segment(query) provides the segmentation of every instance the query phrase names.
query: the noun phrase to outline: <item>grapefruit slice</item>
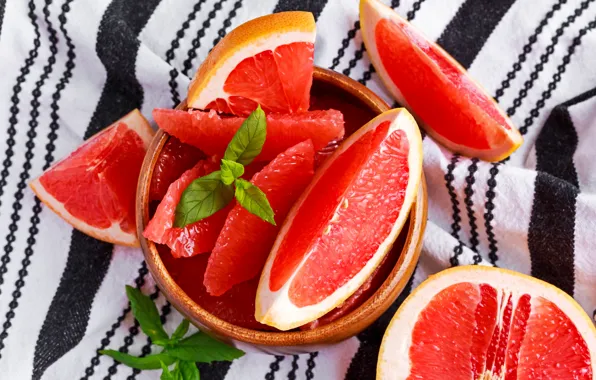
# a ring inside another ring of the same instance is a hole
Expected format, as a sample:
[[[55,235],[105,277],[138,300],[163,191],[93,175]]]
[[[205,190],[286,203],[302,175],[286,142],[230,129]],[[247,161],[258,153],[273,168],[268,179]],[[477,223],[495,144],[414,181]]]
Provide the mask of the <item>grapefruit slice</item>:
[[[440,379],[449,373],[449,379],[457,380],[462,379],[568,379],[585,380],[592,379],[596,369],[596,330],[593,323],[577,303],[562,291],[547,283],[513,271],[483,266],[463,266],[444,271],[432,276],[417,288],[400,307],[390,323],[383,340],[379,355],[377,379]]]
[[[256,277],[260,274],[281,224],[292,206],[313,177],[314,151],[312,143],[309,139],[289,149],[277,157],[261,171],[255,175],[251,182],[265,193],[270,204],[275,213],[276,226],[262,220],[239,205],[235,206],[229,214],[210,257],[204,279],[204,284],[208,292],[212,295],[219,296],[231,289],[234,285]]]
[[[268,161],[273,159],[279,154],[299,143],[311,139],[315,150],[321,150],[331,141],[343,138],[344,134],[344,121],[342,113],[336,110],[327,110],[325,111],[314,111],[293,115],[267,114],[267,137],[262,150],[256,159],[262,161]],[[208,155],[214,155],[223,156],[227,146],[244,121],[244,117],[222,117],[212,110],[208,112],[198,111],[185,111],[166,109],[154,109],[153,117],[160,128],[184,142],[200,149]]]
[[[84,233],[97,239],[111,243],[132,246],[139,246],[135,228],[135,202],[137,181],[145,154],[154,133],[147,121],[138,110],[134,110],[87,140],[67,157],[56,163],[29,184],[39,199],[47,206],[75,228]]]
[[[214,109],[222,112],[247,116],[260,104],[265,112],[292,113],[308,111],[310,90],[312,83],[314,44],[316,35],[316,27],[313,15],[308,12],[282,12],[253,19],[237,27],[228,34],[214,47],[198,70],[189,87],[187,99],[188,107],[199,109]]]
[[[439,46],[428,39],[394,11],[377,0],[360,0],[360,21],[363,38],[372,63],[385,85],[398,102],[412,111],[425,129],[433,138],[451,150],[469,156],[477,157],[489,161],[496,161],[506,158],[522,144],[522,137],[493,99],[469,75],[454,59]]]
[[[422,164],[422,144],[417,124],[409,112],[402,108],[388,111],[376,117],[343,142],[335,153],[325,161],[286,219],[276,240],[261,276],[256,302],[256,320],[285,331],[310,322],[335,308],[347,299],[371,276],[393,244],[406,220],[420,183]]]

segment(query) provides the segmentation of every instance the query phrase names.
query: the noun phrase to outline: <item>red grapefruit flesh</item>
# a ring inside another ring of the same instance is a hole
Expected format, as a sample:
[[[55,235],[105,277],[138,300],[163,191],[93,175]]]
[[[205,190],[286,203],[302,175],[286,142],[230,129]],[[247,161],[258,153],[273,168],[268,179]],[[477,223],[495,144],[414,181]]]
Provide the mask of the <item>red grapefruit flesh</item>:
[[[149,195],[150,200],[161,200],[165,195],[170,184],[180,177],[185,171],[191,168],[201,159],[205,157],[203,153],[195,147],[183,143],[175,137],[171,136],[163,147],[156,163],[153,171]]]
[[[291,115],[267,114],[267,137],[262,150],[256,159],[262,161],[268,161],[273,159],[279,154],[299,143],[309,139],[313,141],[315,151],[325,147],[330,141],[343,138],[344,132],[344,122],[342,113],[335,110],[313,111],[301,114]],[[214,155],[223,156],[227,146],[246,118],[241,117],[226,117],[218,115],[215,111],[206,112],[200,111],[184,111],[165,109],[154,109],[153,117],[160,128],[184,142],[200,149],[208,155]]]
[[[383,259],[401,230],[418,190],[421,176],[422,157],[420,132],[412,116],[404,109],[389,110],[372,120],[344,142],[334,154],[326,160],[287,218],[278,236],[261,277],[257,298],[256,317],[259,321],[282,330],[287,330],[312,321],[335,308],[353,294],[370,276]]]
[[[147,121],[136,109],[86,141],[70,155],[55,164],[29,184],[40,200],[75,228],[97,239],[117,244],[135,246],[139,245],[135,230],[135,202],[137,182],[146,150],[153,136],[153,132]]]
[[[204,279],[204,284],[211,295],[217,296],[223,294],[236,284],[257,277],[261,271],[281,225],[291,207],[313,177],[314,153],[313,144],[309,141],[305,141],[289,149],[277,157],[261,171],[254,176],[251,182],[258,187],[265,193],[270,204],[275,213],[276,226],[267,223],[238,205],[230,212],[224,226],[211,255]]]
[[[189,107],[199,109],[210,109],[247,117],[259,104],[266,112],[291,113],[300,113],[308,110],[313,68],[314,46],[316,25],[312,14],[307,12],[283,12],[254,19],[237,27],[227,35],[215,46],[199,69],[189,88],[188,99]]]
[[[383,340],[379,357],[377,379],[437,379],[449,374],[449,379],[573,379],[582,380],[592,379],[596,363],[596,330],[592,322],[575,301],[558,289],[539,280],[514,272],[490,267],[464,266],[442,272],[426,281],[415,290],[402,305],[391,322]]]
[[[431,136],[448,148],[457,152],[491,161],[497,161],[507,157],[522,144],[522,137],[496,103],[467,73],[452,57],[436,44],[428,39],[394,11],[377,0],[361,0],[360,15],[363,37],[372,62],[383,81],[398,102],[409,108],[414,113]]]

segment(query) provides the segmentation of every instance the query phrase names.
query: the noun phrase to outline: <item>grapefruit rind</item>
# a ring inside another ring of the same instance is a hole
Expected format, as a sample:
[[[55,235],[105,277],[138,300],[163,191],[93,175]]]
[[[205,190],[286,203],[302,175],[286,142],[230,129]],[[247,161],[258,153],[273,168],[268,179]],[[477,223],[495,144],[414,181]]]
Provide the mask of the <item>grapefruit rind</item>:
[[[363,40],[372,63],[385,86],[400,105],[412,110],[401,91],[391,79],[381,60],[375,41],[375,28],[378,22],[383,19],[395,20],[396,23],[409,23],[400,16],[394,10],[377,0],[360,0],[360,21]],[[419,124],[432,138],[450,150],[467,156],[479,158],[486,161],[496,162],[508,157],[523,143],[523,137],[513,125],[509,130],[504,128],[507,138],[503,140],[499,146],[495,146],[488,150],[475,149],[452,142],[434,131],[431,127],[416,117]],[[437,44],[425,37],[425,40],[434,45],[450,63],[469,78],[486,96],[491,102],[495,103],[494,99],[486,93],[483,87],[467,74],[467,70],[460,65],[455,59]],[[508,121],[507,115],[497,106],[498,111]],[[425,35],[410,24],[410,28],[414,29],[421,36]]]
[[[220,41],[209,54],[198,70],[190,84],[187,97],[188,108],[206,109],[208,104],[218,98],[226,99],[230,96],[224,90],[224,85],[231,72],[245,59],[256,55],[264,51],[274,50],[279,46],[299,42],[304,42],[314,44],[316,37],[316,25],[313,15],[309,12],[293,11],[268,15],[253,19],[235,28]]]
[[[111,227],[104,229],[94,227],[75,217],[67,211],[63,204],[57,200],[54,196],[47,192],[39,179],[43,173],[41,175],[29,183],[29,185],[37,197],[49,208],[76,229],[96,239],[114,244],[135,247],[139,247],[140,243],[135,233],[128,233],[123,231],[118,223],[113,223]],[[134,130],[143,142],[144,147],[146,150],[153,138],[154,132],[150,125],[138,109],[135,109],[111,125],[97,133],[100,133],[116,124],[121,122],[126,124],[129,129]],[[60,162],[56,162],[53,166],[57,165]]]
[[[596,353],[596,328],[593,322],[577,302],[565,292],[548,283],[521,273],[505,269],[474,265],[470,265],[448,269],[431,276],[415,289],[406,299],[393,317],[384,335],[380,349],[377,367],[377,380],[399,380],[408,378],[410,371],[409,351],[411,346],[411,334],[420,314],[434,296],[444,289],[452,285],[463,282],[469,282],[479,284],[487,284],[495,288],[508,290],[515,294],[529,294],[532,298],[540,296],[554,303],[561,311],[565,313],[574,324],[584,339],[591,353]],[[591,360],[592,370],[596,373],[596,355],[592,355]]]
[[[407,110],[400,108],[387,111],[372,120],[349,137],[340,147],[317,171],[314,178],[291,210],[280,230],[278,236],[265,265],[260,279],[255,306],[255,318],[262,323],[286,331],[308,323],[320,317],[340,305],[363,284],[374,271],[391,248],[393,243],[401,231],[416,197],[420,184],[422,172],[422,142],[420,132],[415,120]],[[279,248],[283,240],[282,238],[290,228],[292,219],[302,205],[307,195],[335,159],[361,137],[369,131],[385,121],[391,122],[387,136],[396,130],[401,129],[406,133],[410,146],[408,160],[409,170],[409,179],[403,204],[398,217],[389,234],[372,257],[358,273],[324,300],[316,304],[303,307],[298,307],[291,302],[288,291],[295,277],[308,258],[307,254],[288,280],[279,290],[274,292],[269,289],[269,281],[270,273],[275,257],[275,253]]]

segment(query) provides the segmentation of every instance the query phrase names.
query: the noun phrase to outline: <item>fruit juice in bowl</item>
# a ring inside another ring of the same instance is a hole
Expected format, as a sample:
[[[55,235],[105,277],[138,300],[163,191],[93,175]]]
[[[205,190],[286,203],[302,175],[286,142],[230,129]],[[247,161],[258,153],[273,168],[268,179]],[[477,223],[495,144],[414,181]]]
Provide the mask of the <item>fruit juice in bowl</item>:
[[[149,268],[165,295],[190,321],[240,348],[275,353],[307,352],[349,338],[367,327],[389,307],[404,287],[417,263],[426,216],[426,193],[421,171],[421,139],[415,120],[403,109],[389,111],[386,103],[364,86],[340,74],[313,66],[314,21],[309,13],[289,12],[255,19],[237,28],[219,43],[204,62],[190,86],[188,99],[175,110],[154,109],[153,116],[160,129],[146,155],[140,178],[137,197],[137,230]]]

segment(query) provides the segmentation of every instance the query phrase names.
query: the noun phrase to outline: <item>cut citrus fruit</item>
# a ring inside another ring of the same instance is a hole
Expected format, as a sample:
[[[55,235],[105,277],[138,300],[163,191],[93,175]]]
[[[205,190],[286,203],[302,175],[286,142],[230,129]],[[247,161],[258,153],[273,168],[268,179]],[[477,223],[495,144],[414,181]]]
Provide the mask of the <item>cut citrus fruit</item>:
[[[339,305],[354,293],[372,274],[393,244],[406,220],[419,187],[422,167],[422,144],[419,130],[413,117],[404,108],[385,112],[372,120],[343,142],[335,153],[325,161],[286,219],[276,240],[261,276],[256,303],[256,320],[283,330],[287,330],[311,322]]]
[[[116,244],[139,246],[135,228],[135,202],[137,182],[144,156],[153,136],[153,131],[147,121],[138,110],[134,110],[110,126],[90,138],[67,157],[56,163],[29,184],[39,199],[47,206],[78,230],[97,239]]]
[[[312,144],[309,140],[296,145],[278,156],[261,171],[255,175],[251,182],[265,193],[270,204],[275,213],[276,226],[262,220],[239,205],[235,206],[229,214],[224,226],[210,257],[204,280],[204,284],[210,294],[217,296],[223,294],[236,284],[257,277],[261,271],[281,225],[290,209],[312,178],[314,162],[314,150]]]
[[[316,34],[316,27],[313,15],[308,12],[282,12],[253,19],[237,27],[224,37],[214,48],[200,67],[190,85],[187,98],[188,107],[198,109],[213,109],[223,112],[246,116],[256,108],[258,103],[267,112],[292,113],[308,111],[310,91],[312,81],[314,46]]]
[[[156,243],[168,245],[171,249],[173,257],[190,257],[197,254],[211,251],[215,244],[218,235],[224,224],[227,214],[231,209],[231,205],[217,212],[209,217],[188,225],[183,228],[174,227],[175,211],[183,192],[190,184],[194,180],[219,169],[219,163],[216,157],[200,161],[192,168],[183,173],[181,177],[171,184],[159,205],[153,217],[148,224],[143,234],[146,238]]]
[[[299,143],[309,139],[313,142],[315,151],[323,149],[330,141],[343,138],[344,132],[344,122],[342,113],[335,110],[315,111],[292,115],[272,114],[267,115],[267,135],[265,143],[261,152],[256,159],[262,161],[267,161],[271,160],[281,153]],[[155,109],[152,114],[159,127],[169,134],[175,136],[184,142],[200,149],[208,155],[214,155],[223,156],[227,146],[246,118],[241,117],[222,117],[212,110],[208,112],[198,111],[183,111],[167,109]]]
[[[585,380],[592,379],[596,369],[596,330],[593,323],[577,303],[562,291],[547,283],[513,271],[481,266],[463,266],[444,271],[428,279],[415,290],[400,307],[389,325],[382,342],[377,369],[377,379],[442,379],[447,375],[452,380],[467,379],[568,379]]]
[[[360,22],[363,38],[372,63],[386,86],[398,102],[412,111],[425,129],[434,139],[453,151],[490,161],[497,161],[507,157],[521,145],[522,137],[496,103],[469,75],[454,59],[439,46],[428,39],[394,11],[377,0],[360,0]]]

